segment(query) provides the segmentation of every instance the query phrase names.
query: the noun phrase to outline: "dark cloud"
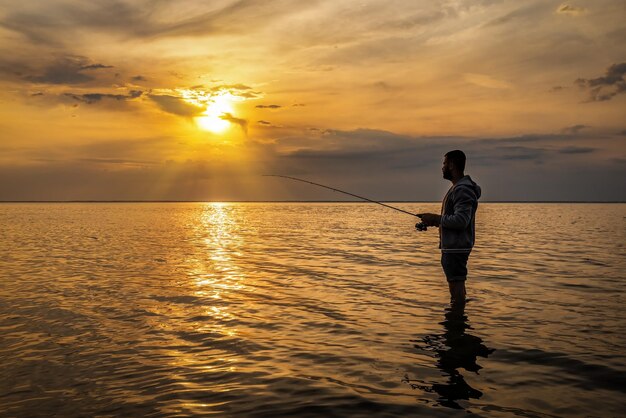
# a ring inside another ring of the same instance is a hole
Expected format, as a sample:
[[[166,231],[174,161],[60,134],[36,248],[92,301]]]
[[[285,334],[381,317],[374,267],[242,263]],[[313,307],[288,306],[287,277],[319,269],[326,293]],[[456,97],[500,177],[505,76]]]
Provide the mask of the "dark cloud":
[[[504,146],[502,147],[496,147],[492,156],[500,160],[508,161],[515,160],[531,160],[540,162],[547,153],[547,149],[519,146]]]
[[[550,143],[556,143],[564,141],[568,141],[572,139],[571,135],[563,133],[564,134],[527,134],[511,137],[486,138],[477,140],[480,144],[490,145],[507,144],[541,143],[539,142]]]
[[[298,176],[328,184],[335,184],[365,195],[386,199],[410,200],[410,194],[399,185],[412,184],[421,199],[440,199],[449,183],[441,181],[440,166],[444,154],[453,149],[463,149],[468,157],[467,171],[484,186],[486,200],[619,200],[626,196],[625,192],[616,193],[613,189],[619,182],[614,176],[624,173],[624,168],[596,156],[577,162],[576,170],[572,171],[570,157],[594,153],[595,149],[558,145],[580,138],[574,135],[534,134],[503,138],[415,137],[373,130],[340,131],[327,129],[322,138],[315,141],[296,137],[281,138],[277,141],[278,151],[273,173]]]
[[[581,154],[596,151],[594,149],[569,145],[572,140],[581,140],[580,134],[530,134],[513,137],[495,138],[435,137],[417,137],[382,131],[361,129],[353,131],[323,130],[316,128],[308,128],[309,135],[322,135],[321,139],[314,140],[309,137],[290,136],[278,139],[276,143],[283,159],[294,162],[289,166],[303,172],[307,167],[343,175],[344,171],[358,169],[368,171],[377,169],[412,170],[421,165],[434,166],[440,164],[443,155],[453,149],[463,149],[476,166],[489,167],[500,167],[512,164],[539,164],[564,158],[569,154]]]
[[[451,149],[463,149],[468,156],[467,172],[483,186],[486,200],[625,200],[626,192],[620,184],[626,173],[623,155],[615,155],[606,161],[598,157],[592,148],[561,145],[565,138],[578,140],[578,136],[536,134],[506,138],[419,137],[374,130],[361,129],[352,131],[324,130],[322,135],[304,130],[298,135],[279,137],[272,143],[261,143],[251,139],[245,143],[246,149],[254,158],[251,172],[223,160],[175,162],[169,160],[191,145],[167,138],[116,140],[58,148],[37,147],[30,150],[32,163],[25,165],[0,164],[0,177],[11,181],[0,182],[0,200],[41,199],[59,200],[68,199],[120,199],[139,200],[152,199],[201,200],[342,199],[343,197],[288,182],[277,187],[275,182],[259,188],[262,173],[293,175],[341,188],[376,199],[391,200],[440,200],[450,184],[441,178],[440,166],[443,155]],[[236,184],[247,179],[257,185],[248,190],[236,189]],[[5,152],[25,158],[27,150],[14,149]],[[581,154],[584,159],[578,159],[576,169],[572,170],[571,159]],[[551,164],[537,164],[545,160]]]
[[[110,99],[120,101],[131,100],[139,97],[144,93],[139,90],[131,90],[128,95],[115,94],[97,93],[76,94],[72,93],[64,93],[64,96],[74,99],[74,100],[88,104],[98,103],[104,99]]]
[[[352,131],[322,130],[316,129],[308,135],[316,135],[317,139],[296,136],[280,138],[276,143],[280,157],[282,173],[317,175],[321,174],[348,177],[354,173],[367,177],[372,173],[393,171],[411,172],[421,167],[434,167],[439,164],[444,153],[452,149],[459,148],[461,143],[458,139],[418,137],[400,135],[385,131],[362,129]]]
[[[32,83],[43,84],[66,84],[71,85],[87,83],[95,79],[95,76],[91,74],[85,74],[84,71],[112,68],[113,67],[101,64],[89,64],[89,59],[82,56],[65,55],[57,58],[51,63],[47,65],[40,71],[38,75],[26,75],[22,78]]]
[[[605,76],[591,79],[578,78],[574,83],[589,91],[589,97],[588,101],[605,101],[610,100],[617,95],[626,92],[626,81],[624,77],[626,73],[626,62],[622,63],[614,64],[607,69]]]
[[[147,81],[147,80],[144,76],[140,75],[138,75],[131,77],[131,80],[134,81]]]
[[[257,124],[265,128],[283,128],[283,126],[274,124],[268,121],[263,120],[259,120],[258,122],[257,120]]]
[[[90,65],[85,65],[81,67],[81,69],[86,70],[99,69],[114,68],[113,66],[101,64],[88,64]]]
[[[562,129],[562,132],[568,134],[576,134],[585,129],[590,127],[591,126],[580,124],[579,124],[568,127]]]
[[[281,105],[271,104],[269,105],[257,105],[254,107],[261,109],[275,109],[282,108],[282,106]]]
[[[82,30],[112,34],[127,38],[149,39],[159,37],[172,37],[195,36],[236,33],[248,33],[256,27],[264,27],[270,22],[290,12],[293,0],[279,0],[269,3],[261,0],[235,1],[227,5],[217,8],[211,3],[205,5],[199,4],[186,13],[172,13],[172,3],[168,1],[131,1],[111,0],[105,3],[49,1],[41,4],[36,8],[15,6],[11,12],[5,14],[0,21],[0,26],[21,34],[33,44],[52,46],[61,46],[66,44]]]
[[[148,97],[158,105],[160,109],[166,112],[180,116],[191,117],[198,116],[205,111],[204,107],[193,105],[183,100],[182,98],[168,95],[157,95],[149,94]]]
[[[585,147],[581,147],[570,146],[559,149],[558,152],[564,154],[585,154],[590,153],[596,151],[596,149],[595,148]]]
[[[141,10],[140,3],[134,6],[118,0],[112,0],[106,4],[88,3],[64,3],[51,1],[34,10],[23,11],[18,9],[5,15],[0,23],[4,27],[21,34],[33,43],[38,45],[57,46],[63,45],[78,30],[87,28],[93,31],[124,33],[128,35],[139,32],[139,34],[152,25],[149,21],[150,13]]]
[[[220,114],[220,118],[234,124],[239,126],[246,135],[247,135],[248,129],[248,121],[245,119],[238,118],[234,116],[230,113],[225,113],[221,115]]]
[[[24,79],[33,83],[48,84],[69,84],[69,85],[85,83],[94,80],[93,76],[82,73],[83,69],[82,66],[77,66],[76,63],[70,60],[65,60],[61,62],[58,62],[46,68],[43,72],[43,74],[25,76]]]
[[[6,14],[0,21],[0,26],[10,30],[21,34],[34,44],[41,44],[50,46],[59,44],[55,31],[61,26],[57,23],[46,18],[45,14],[30,13],[18,11]]]

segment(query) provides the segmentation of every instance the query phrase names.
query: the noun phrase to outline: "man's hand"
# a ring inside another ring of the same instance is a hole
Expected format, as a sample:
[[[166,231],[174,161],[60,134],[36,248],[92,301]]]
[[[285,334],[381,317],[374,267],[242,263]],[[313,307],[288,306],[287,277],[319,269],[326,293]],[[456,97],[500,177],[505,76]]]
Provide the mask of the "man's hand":
[[[428,226],[439,226],[441,218],[441,216],[437,214],[427,213],[423,213],[425,214],[418,214],[418,215],[422,220],[422,222]]]

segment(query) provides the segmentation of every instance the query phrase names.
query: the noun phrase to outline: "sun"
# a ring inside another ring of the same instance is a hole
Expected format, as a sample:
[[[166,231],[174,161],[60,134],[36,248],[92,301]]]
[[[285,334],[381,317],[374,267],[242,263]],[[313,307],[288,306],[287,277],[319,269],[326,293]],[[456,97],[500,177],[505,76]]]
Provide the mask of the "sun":
[[[233,114],[234,112],[232,106],[231,99],[226,95],[213,96],[207,106],[206,110],[202,115],[195,118],[195,122],[201,129],[216,133],[221,133],[228,129],[231,123],[227,120],[223,118],[223,115],[228,114]]]

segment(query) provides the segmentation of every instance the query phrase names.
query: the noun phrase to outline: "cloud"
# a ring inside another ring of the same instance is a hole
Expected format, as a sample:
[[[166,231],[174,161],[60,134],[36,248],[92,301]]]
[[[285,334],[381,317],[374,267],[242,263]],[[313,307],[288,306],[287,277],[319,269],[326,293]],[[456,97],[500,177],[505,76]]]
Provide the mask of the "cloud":
[[[588,147],[568,145],[574,140],[585,142],[579,133],[549,134],[529,134],[511,137],[495,138],[433,137],[423,137],[397,134],[385,131],[362,129],[351,131],[329,130],[320,131],[316,128],[309,128],[309,136],[288,136],[276,140],[277,151],[286,162],[291,162],[286,165],[300,173],[323,170],[329,173],[341,174],[345,171],[354,171],[373,172],[377,169],[413,170],[422,165],[434,166],[440,164],[440,157],[452,149],[461,149],[465,151],[473,165],[481,167],[497,167],[513,164],[541,164],[553,159],[557,161],[570,155],[587,153],[597,150]],[[315,141],[310,135],[318,135]],[[321,133],[323,140],[318,137]]]
[[[263,109],[275,109],[282,108],[282,106],[281,105],[271,104],[269,105],[259,105],[255,106],[256,108]]]
[[[570,4],[563,3],[557,8],[556,12],[560,14],[563,14],[575,16],[583,14],[587,12],[586,8],[579,7],[568,5]]]
[[[259,120],[258,122],[257,120],[257,124],[265,128],[282,128],[284,127],[280,125],[276,125],[268,121],[263,120]]]
[[[515,21],[525,21],[525,22],[536,19],[536,13],[538,9],[542,7],[540,4],[530,4],[517,8],[503,15],[497,17],[485,23],[485,26],[490,27],[494,27],[502,25],[506,26],[510,24]]]
[[[587,147],[581,147],[570,146],[559,149],[558,152],[564,154],[585,154],[590,153],[596,151],[596,149],[595,148]]]
[[[204,107],[194,105],[187,102],[179,97],[168,95],[159,95],[149,94],[148,97],[157,104],[159,108],[165,112],[181,116],[190,117],[198,116],[206,110]]]
[[[572,140],[572,136],[568,134],[524,134],[519,136],[507,137],[486,138],[477,140],[480,144],[488,145],[507,144],[541,143],[539,142],[548,143],[555,143]]]
[[[51,0],[32,8],[27,3],[13,5],[0,21],[0,26],[22,35],[33,44],[45,46],[64,46],[75,40],[83,31],[113,35],[122,39],[148,39],[171,37],[181,37],[226,34],[248,33],[256,28],[263,27],[291,11],[292,0],[278,0],[269,3],[261,0],[236,1],[216,6],[213,2],[205,4],[185,2],[183,7],[169,1],[139,0],[128,1],[112,0],[106,3],[90,2],[68,2]]]
[[[144,76],[140,75],[138,75],[131,77],[131,80],[134,81],[147,81],[147,80]]]
[[[248,128],[248,122],[246,119],[238,118],[234,116],[230,113],[225,113],[221,115],[220,114],[220,119],[222,119],[234,124],[238,125],[243,131],[247,136]]]
[[[260,92],[252,91],[252,87],[242,84],[222,84],[212,87],[208,91],[214,95],[227,93],[235,97],[246,99],[252,99],[260,97],[263,94]]]
[[[542,148],[538,148],[521,146],[504,146],[500,147],[496,147],[494,150],[495,152],[493,156],[499,160],[509,161],[514,160],[532,160],[540,162],[542,158],[546,155],[547,150]]]
[[[128,95],[115,94],[97,93],[78,94],[70,93],[64,93],[64,96],[69,97],[77,101],[82,102],[87,104],[91,104],[99,102],[105,99],[110,99],[119,101],[130,100],[140,97],[144,93],[139,90],[131,90]]]
[[[449,185],[441,177],[440,165],[443,154],[452,149],[463,149],[468,156],[468,173],[483,186],[486,200],[615,200],[626,198],[619,183],[626,173],[623,156],[615,155],[603,160],[600,151],[584,145],[574,146],[562,141],[580,140],[580,136],[539,134],[500,138],[479,138],[411,136],[386,131],[362,129],[346,131],[332,129],[314,133],[303,129],[301,133],[276,138],[276,142],[264,143],[251,139],[244,145],[251,158],[251,164],[244,167],[221,158],[195,161],[175,161],[182,148],[189,152],[192,145],[167,138],[121,139],[63,147],[33,147],[30,151],[21,149],[6,150],[8,162],[0,165],[0,175],[13,181],[0,183],[0,200],[39,199],[166,199],[194,200],[299,199],[338,199],[343,197],[299,185],[268,183],[267,188],[257,187],[233,193],[233,186],[245,177],[257,182],[262,181],[260,174],[270,173],[299,176],[341,188],[376,199],[391,200],[439,200]],[[23,157],[29,154],[31,162],[27,165],[13,163],[18,155]],[[571,170],[572,158],[577,158],[576,170]],[[170,182],[165,188],[164,179]]]
[[[574,83],[582,88],[588,90],[589,94],[588,102],[597,101],[606,101],[610,100],[617,95],[626,92],[626,81],[624,77],[626,73],[626,62],[622,63],[614,64],[607,69],[605,76],[591,79],[578,78]]]
[[[43,84],[53,84],[57,85],[64,84],[73,85],[86,83],[96,79],[93,75],[84,73],[84,71],[112,68],[112,66],[101,64],[89,64],[89,58],[82,56],[66,55],[58,58],[52,63],[43,68],[39,75],[27,75],[22,78],[32,83]]]
[[[570,126],[565,128],[563,128],[561,132],[568,134],[576,134],[585,129],[589,128],[591,126],[581,124],[577,124],[577,125]]]
[[[247,90],[251,90],[253,88],[252,87],[239,83],[237,84],[224,84],[215,86],[210,90],[215,92],[220,91]]]
[[[80,68],[83,70],[100,69],[113,68],[115,68],[114,67],[110,65],[98,64],[92,64],[88,65],[85,65]]]

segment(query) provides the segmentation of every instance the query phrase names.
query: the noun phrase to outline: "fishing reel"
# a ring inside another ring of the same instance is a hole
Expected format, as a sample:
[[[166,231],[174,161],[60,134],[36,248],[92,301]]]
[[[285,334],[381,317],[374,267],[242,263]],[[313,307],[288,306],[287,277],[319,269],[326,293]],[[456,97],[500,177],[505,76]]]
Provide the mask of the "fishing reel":
[[[416,224],[415,227],[418,231],[427,231],[427,226],[424,222],[420,222]]]

